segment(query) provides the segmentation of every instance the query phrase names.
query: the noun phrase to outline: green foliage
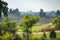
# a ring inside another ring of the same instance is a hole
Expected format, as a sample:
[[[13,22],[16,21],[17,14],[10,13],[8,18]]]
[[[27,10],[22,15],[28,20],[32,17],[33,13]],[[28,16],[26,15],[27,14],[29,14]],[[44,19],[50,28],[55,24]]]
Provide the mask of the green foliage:
[[[3,12],[5,17],[9,16],[8,15],[8,9],[7,4],[8,6],[7,2],[0,0],[0,18],[1,16],[2,10]]]
[[[12,20],[9,24],[9,31],[15,34],[16,28],[15,30],[16,24],[17,26],[15,19],[13,22]]]
[[[54,24],[57,29],[60,29],[60,16],[59,16],[53,20],[52,23]]]
[[[28,26],[29,28],[38,21],[40,20],[40,17],[38,16],[33,16],[28,14],[26,15],[22,18],[22,19],[20,23],[22,23],[20,25],[24,27],[24,26]]]
[[[1,40],[11,40],[15,39],[15,35],[9,32],[5,32],[7,33],[3,34],[3,36],[0,36]]]
[[[9,16],[8,15],[8,9],[7,4],[8,6],[7,2],[2,1],[2,4],[3,8],[2,9],[5,17]]]
[[[13,22],[12,20],[9,24],[10,29],[11,28],[15,28],[17,24],[15,20]]]
[[[33,34],[32,32],[31,37],[32,39],[30,40],[41,40],[43,35],[43,32],[39,32],[41,33]],[[60,32],[55,32],[57,33],[57,37],[56,40],[60,40]],[[47,40],[50,40],[50,36],[49,38],[50,32],[46,32]],[[24,39],[23,36],[23,34],[17,34],[21,37],[20,38]]]
[[[23,34],[25,38],[25,40],[29,40],[29,37],[31,37],[31,33],[32,33],[31,29],[33,25],[34,24],[40,20],[40,17],[38,16],[33,16],[28,14],[26,15],[22,18],[22,19],[20,23],[22,23],[19,25],[21,25],[24,33]],[[30,38],[30,40],[31,40],[31,39]]]
[[[0,0],[0,17],[1,17],[2,5],[2,1]]]
[[[0,23],[0,33],[2,33],[3,30],[5,34],[6,31],[8,31],[15,34],[16,29],[15,31],[16,24],[17,25],[15,20],[11,21],[8,17],[6,17],[3,22]],[[2,34],[0,34],[0,35],[1,35]]]
[[[7,26],[5,22],[1,22],[0,24],[0,28],[1,32],[2,30],[6,30],[7,28]]]
[[[10,22],[10,20],[7,16],[5,19],[4,17],[4,22],[6,22],[6,23]]]
[[[52,21],[54,25],[55,24],[60,23],[60,16],[57,17]]]
[[[39,32],[43,30],[44,29],[54,29],[55,27],[56,26],[51,23],[47,24],[45,24],[39,25],[33,25],[31,29],[32,32]],[[21,28],[18,28],[17,32],[22,32],[23,30],[22,31],[22,26],[19,27]]]
[[[3,40],[13,40],[16,36],[15,31],[16,33],[16,28],[15,28],[17,24],[15,20],[10,20],[7,16],[2,23],[1,21],[0,24],[0,39]],[[8,31],[8,32],[7,33],[7,31]]]

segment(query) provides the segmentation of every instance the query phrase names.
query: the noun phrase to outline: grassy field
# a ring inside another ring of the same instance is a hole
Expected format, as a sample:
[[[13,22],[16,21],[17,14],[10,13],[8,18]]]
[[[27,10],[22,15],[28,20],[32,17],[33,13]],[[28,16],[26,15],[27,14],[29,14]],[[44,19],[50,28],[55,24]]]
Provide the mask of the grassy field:
[[[44,34],[32,34],[32,39],[41,39],[43,35]],[[48,33],[50,32],[46,33],[47,37],[47,39],[51,39],[49,37],[50,34]],[[57,33],[57,38],[60,38],[60,32]]]
[[[32,26],[31,30],[33,31],[31,32],[38,32],[42,30],[42,29],[49,28],[55,28],[55,26],[51,24],[43,24],[45,25],[41,25],[35,26],[37,25],[33,26]],[[42,39],[43,33],[39,33],[41,34],[32,34],[31,36],[32,40],[41,40]],[[57,40],[60,40],[60,32],[57,32]],[[47,34],[46,32],[47,38],[49,40],[50,40],[49,35],[50,35],[49,31]],[[23,39],[23,35],[21,34],[19,34],[19,37]],[[21,32],[22,32],[22,29],[20,28],[16,31]]]
[[[41,34],[32,34],[31,36],[32,40],[41,40],[42,39],[43,33]],[[60,40],[60,32],[58,32],[57,35],[57,40]],[[48,33],[50,32],[46,33],[47,37],[48,40],[50,40],[49,36],[50,34]],[[23,38],[23,35],[21,34],[19,34],[20,38],[24,39]]]
[[[42,25],[38,25],[32,26],[31,30],[33,31],[31,32],[38,32],[42,30],[42,29],[51,28],[55,28],[55,26],[51,24],[44,24]],[[22,32],[22,29],[20,28],[16,31],[21,32]]]

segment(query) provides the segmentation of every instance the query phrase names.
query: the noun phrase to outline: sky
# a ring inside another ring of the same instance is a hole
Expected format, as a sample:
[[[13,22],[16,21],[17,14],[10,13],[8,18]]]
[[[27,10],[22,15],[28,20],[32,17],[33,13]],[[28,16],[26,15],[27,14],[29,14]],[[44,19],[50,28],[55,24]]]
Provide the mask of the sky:
[[[18,8],[20,12],[21,11],[32,11],[30,10],[35,11],[40,11],[40,9],[44,9],[42,10],[47,11],[55,10],[53,11],[58,10],[60,10],[60,0],[6,0],[4,1],[8,2],[8,7],[14,9]]]

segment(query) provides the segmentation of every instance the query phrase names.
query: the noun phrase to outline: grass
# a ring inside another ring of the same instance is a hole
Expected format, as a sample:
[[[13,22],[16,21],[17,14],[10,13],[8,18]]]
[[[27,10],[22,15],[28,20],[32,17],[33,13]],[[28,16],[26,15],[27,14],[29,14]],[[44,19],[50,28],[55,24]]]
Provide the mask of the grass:
[[[50,23],[51,24],[45,24],[37,26],[32,26],[32,32],[35,31],[41,31],[42,29],[51,28],[55,28],[55,26]]]
[[[42,25],[40,26],[32,26],[32,31],[40,31],[41,29],[48,28],[46,26]]]
[[[42,38],[43,33],[41,34],[32,34],[31,36],[32,40],[38,39],[36,40],[38,40]],[[60,32],[57,32],[57,39],[59,39],[60,37]],[[47,39],[51,39],[49,37],[49,33],[50,32],[46,33],[47,37]],[[19,33],[20,38],[24,39],[23,38],[23,35],[20,35]]]
[[[55,26],[51,24],[42,24],[44,25],[39,25],[35,26],[37,25],[33,26],[32,27],[32,32],[36,31],[37,32],[41,31],[42,29],[49,28],[55,28]],[[32,40],[37,40],[42,38],[43,33],[39,33],[41,34],[31,34],[31,36]],[[59,39],[60,40],[60,32],[57,32],[57,39]],[[49,36],[50,34],[48,33],[50,32],[46,33],[47,37],[47,39],[51,40],[50,39]],[[23,36],[23,34],[19,34],[19,37],[23,39],[24,39]],[[20,28],[16,31],[21,32],[22,32],[22,29]]]
[[[38,39],[42,37],[43,34],[32,34],[32,38],[38,38]],[[57,33],[57,38],[60,38],[60,32]],[[47,33],[46,33],[48,40],[49,38],[49,34],[50,36],[49,32]]]
[[[31,30],[33,31],[31,32],[36,32],[34,31],[38,32],[42,30],[42,29],[49,28],[54,28],[55,26],[50,23],[51,24],[47,24],[39,25],[32,26]],[[20,28],[19,27],[17,31],[19,32],[22,32],[22,29]]]

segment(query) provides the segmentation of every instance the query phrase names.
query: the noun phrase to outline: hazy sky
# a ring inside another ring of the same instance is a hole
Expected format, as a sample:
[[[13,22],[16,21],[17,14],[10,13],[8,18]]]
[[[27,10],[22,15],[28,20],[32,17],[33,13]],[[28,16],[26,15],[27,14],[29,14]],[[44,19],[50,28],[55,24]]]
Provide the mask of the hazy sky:
[[[60,11],[60,0],[6,0],[8,3],[8,7],[13,9],[17,8],[21,11],[31,11],[29,10],[35,11],[39,11],[40,9],[44,9],[44,11],[48,11],[55,10],[59,9]]]

